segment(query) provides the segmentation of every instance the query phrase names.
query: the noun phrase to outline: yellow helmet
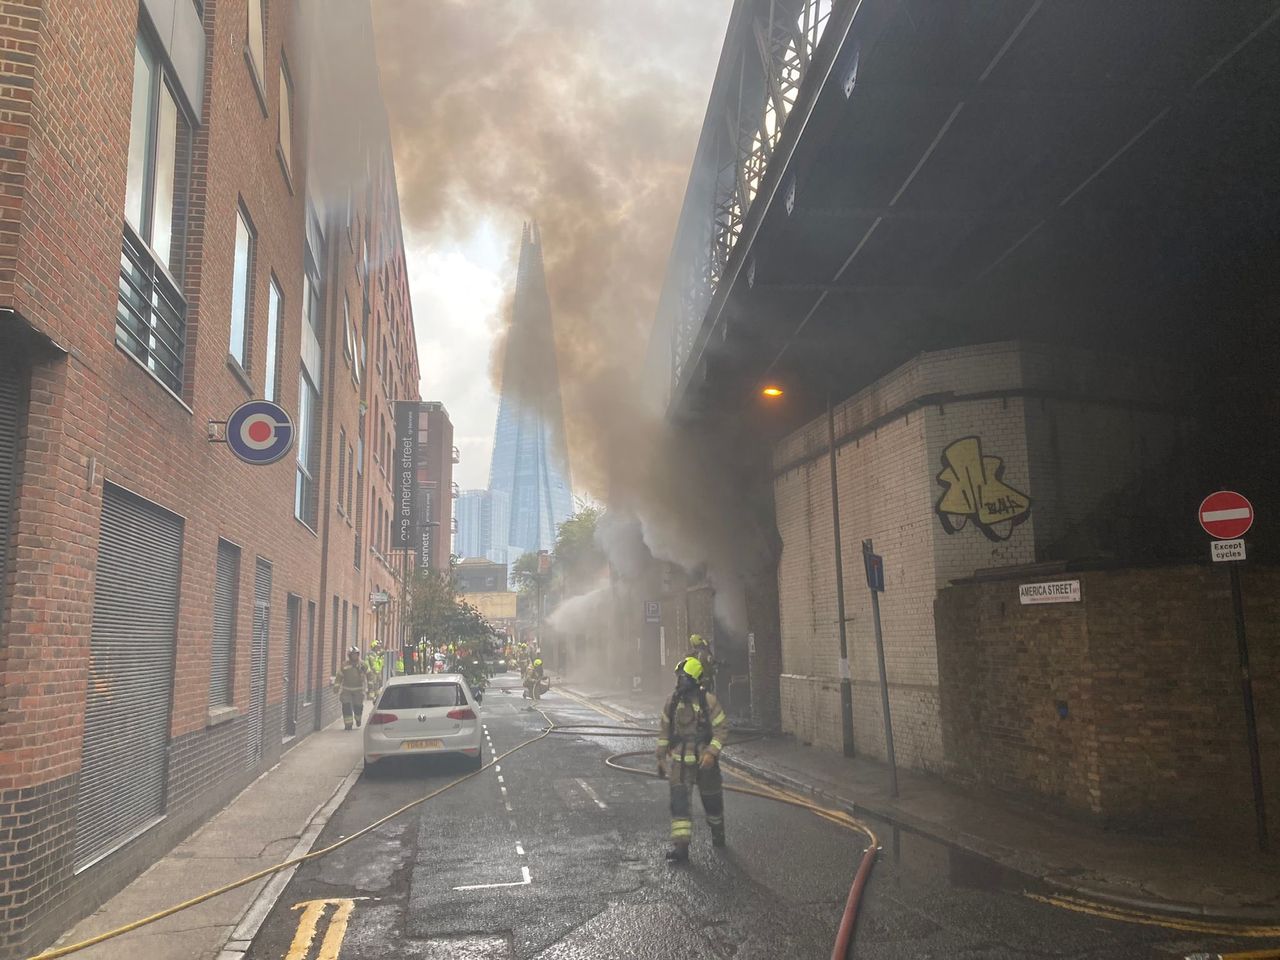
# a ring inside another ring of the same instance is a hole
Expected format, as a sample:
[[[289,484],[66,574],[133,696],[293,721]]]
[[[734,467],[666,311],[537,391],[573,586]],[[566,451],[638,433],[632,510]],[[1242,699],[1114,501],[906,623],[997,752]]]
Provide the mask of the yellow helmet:
[[[541,666],[544,662],[540,659],[535,659],[534,662],[534,666]]]
[[[695,681],[700,682],[704,671],[702,663],[695,657],[685,657],[677,666],[676,671],[677,675],[682,673],[688,676]]]
[[[705,646],[706,642],[702,636],[698,634],[692,634],[689,639],[690,646],[694,647]]]

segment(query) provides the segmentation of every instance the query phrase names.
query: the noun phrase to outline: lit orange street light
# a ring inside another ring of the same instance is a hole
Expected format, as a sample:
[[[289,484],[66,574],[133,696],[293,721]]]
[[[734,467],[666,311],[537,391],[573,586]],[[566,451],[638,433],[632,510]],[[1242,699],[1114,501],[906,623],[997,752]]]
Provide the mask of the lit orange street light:
[[[782,396],[784,392],[781,388],[775,385],[768,385],[763,388],[761,392],[764,397],[771,398],[777,398]]]

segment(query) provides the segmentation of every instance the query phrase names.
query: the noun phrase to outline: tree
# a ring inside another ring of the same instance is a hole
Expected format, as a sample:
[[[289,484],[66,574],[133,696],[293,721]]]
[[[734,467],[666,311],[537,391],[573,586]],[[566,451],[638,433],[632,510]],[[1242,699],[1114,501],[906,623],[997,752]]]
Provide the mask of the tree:
[[[582,592],[593,581],[597,578],[607,562],[604,554],[596,540],[596,527],[604,511],[594,506],[581,506],[577,513],[560,524],[553,556],[554,564],[563,592],[570,595]]]

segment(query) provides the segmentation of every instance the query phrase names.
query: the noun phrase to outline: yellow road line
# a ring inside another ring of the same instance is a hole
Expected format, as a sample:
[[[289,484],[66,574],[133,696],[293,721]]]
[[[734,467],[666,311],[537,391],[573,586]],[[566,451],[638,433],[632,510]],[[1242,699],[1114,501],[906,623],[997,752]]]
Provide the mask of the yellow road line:
[[[320,949],[317,960],[338,960],[341,948],[348,926],[348,922],[354,907],[354,901],[350,899],[337,901],[337,907],[330,921],[326,935]]]
[[[1280,960],[1280,948],[1257,951],[1239,952],[1219,955],[1219,960]]]
[[[1232,925],[1207,921],[1165,917],[1120,907],[1102,904],[1068,896],[1044,896],[1027,892],[1025,896],[1034,901],[1074,912],[1138,925],[1155,926],[1187,932],[1222,936],[1251,938],[1280,937],[1280,926]]]
[[[285,956],[285,960],[305,960],[309,955],[319,922],[329,902],[325,900],[313,900],[294,905],[294,909],[304,908],[292,942]]]

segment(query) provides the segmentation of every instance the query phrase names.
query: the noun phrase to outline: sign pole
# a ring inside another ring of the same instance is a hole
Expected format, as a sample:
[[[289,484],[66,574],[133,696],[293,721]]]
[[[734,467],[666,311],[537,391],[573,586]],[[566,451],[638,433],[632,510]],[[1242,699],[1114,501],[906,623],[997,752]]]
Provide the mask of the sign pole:
[[[1239,567],[1239,562],[1231,562],[1230,567],[1231,587],[1244,709],[1259,849],[1265,853],[1268,849],[1268,835],[1256,719],[1252,688]]]
[[[883,719],[891,798],[898,798],[896,762],[887,679],[880,609],[878,596],[883,587],[883,563],[881,558],[874,555],[873,540],[863,540],[863,552],[868,564],[868,585],[870,590]]]

